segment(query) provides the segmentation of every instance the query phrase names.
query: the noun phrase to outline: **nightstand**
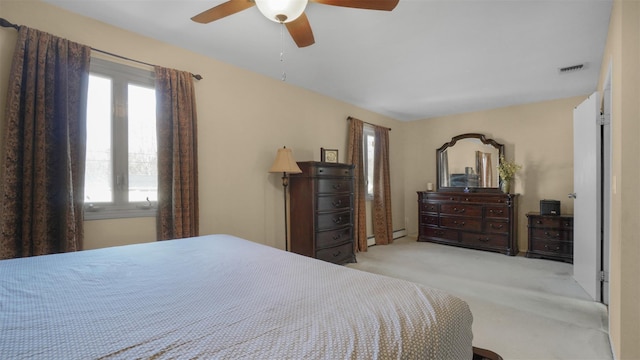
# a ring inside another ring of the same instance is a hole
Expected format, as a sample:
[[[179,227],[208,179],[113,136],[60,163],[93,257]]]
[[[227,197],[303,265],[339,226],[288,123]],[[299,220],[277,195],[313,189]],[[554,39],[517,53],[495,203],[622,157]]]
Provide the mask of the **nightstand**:
[[[528,250],[525,257],[534,258],[540,258],[573,263],[573,215],[542,215],[538,212],[530,212],[526,214],[528,221]]]

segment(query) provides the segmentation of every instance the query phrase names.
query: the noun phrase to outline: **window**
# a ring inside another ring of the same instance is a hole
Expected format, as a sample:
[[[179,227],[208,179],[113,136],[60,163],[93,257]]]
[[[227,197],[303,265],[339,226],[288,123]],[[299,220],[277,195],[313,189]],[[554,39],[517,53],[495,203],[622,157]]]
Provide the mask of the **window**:
[[[99,59],[92,58],[90,72],[87,105],[87,138],[85,184],[85,219],[97,219],[147,216],[155,216],[155,202],[157,202],[157,157],[155,99],[155,81],[153,72]]]
[[[375,133],[373,128],[365,124],[363,131],[364,155],[364,171],[366,175],[366,200],[373,200],[373,175],[374,161],[375,139]]]

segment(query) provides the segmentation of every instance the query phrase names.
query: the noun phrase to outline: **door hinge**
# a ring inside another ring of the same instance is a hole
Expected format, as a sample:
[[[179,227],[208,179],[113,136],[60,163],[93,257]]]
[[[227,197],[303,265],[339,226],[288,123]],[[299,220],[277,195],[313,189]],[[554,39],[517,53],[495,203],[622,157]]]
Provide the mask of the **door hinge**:
[[[598,125],[602,126],[611,124],[610,123],[610,114],[600,114],[598,121]]]

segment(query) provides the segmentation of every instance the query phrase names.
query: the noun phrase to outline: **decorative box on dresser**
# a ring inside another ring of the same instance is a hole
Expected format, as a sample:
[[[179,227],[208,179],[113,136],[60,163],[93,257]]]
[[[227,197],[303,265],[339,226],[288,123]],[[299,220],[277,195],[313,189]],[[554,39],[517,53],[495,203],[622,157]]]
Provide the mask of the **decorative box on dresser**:
[[[290,175],[289,183],[290,189],[290,222],[291,232],[290,243],[292,252],[338,264],[342,264],[356,261],[354,250],[353,229],[353,165],[321,162],[297,162],[303,173]]]
[[[491,193],[439,192],[420,192],[418,194],[419,216],[419,234],[418,241],[424,241],[475,249],[499,252],[508,255],[513,256],[518,254],[517,234],[517,194]]]
[[[526,214],[528,221],[528,249],[526,256],[532,258],[541,258],[566,262],[573,263],[573,215],[542,215],[538,212],[530,212]]]

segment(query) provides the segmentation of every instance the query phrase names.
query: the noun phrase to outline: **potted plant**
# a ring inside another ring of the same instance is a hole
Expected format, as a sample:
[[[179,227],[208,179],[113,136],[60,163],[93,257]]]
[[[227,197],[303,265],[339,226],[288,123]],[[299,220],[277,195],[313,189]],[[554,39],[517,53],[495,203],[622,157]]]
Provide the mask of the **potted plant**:
[[[511,180],[515,177],[516,172],[522,168],[522,165],[517,164],[514,162],[507,161],[504,156],[500,156],[499,165],[497,166],[500,178],[501,178],[501,188],[504,193],[509,193],[510,191]]]

